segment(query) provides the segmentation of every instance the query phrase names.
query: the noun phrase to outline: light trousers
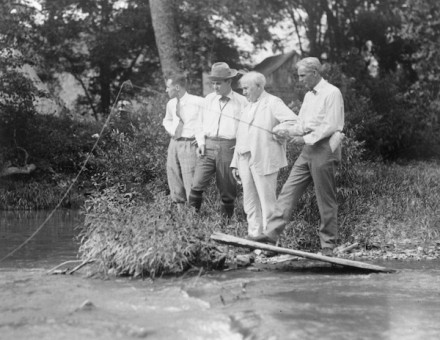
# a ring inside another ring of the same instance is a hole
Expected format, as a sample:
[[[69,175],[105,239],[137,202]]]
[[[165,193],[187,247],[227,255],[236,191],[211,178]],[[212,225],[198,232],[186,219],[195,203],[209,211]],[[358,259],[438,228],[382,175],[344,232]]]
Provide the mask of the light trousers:
[[[238,168],[243,188],[243,204],[245,213],[246,213],[248,225],[248,236],[256,236],[261,234],[266,230],[268,217],[274,211],[276,199],[276,189],[278,172],[267,175],[261,175],[257,173],[254,166],[250,164],[250,152],[247,153],[238,157]]]
[[[168,149],[167,160],[167,176],[170,193],[173,202],[179,203],[183,203],[187,201],[190,193],[194,173],[197,159],[196,148],[192,141],[178,141],[174,139],[171,139]]]

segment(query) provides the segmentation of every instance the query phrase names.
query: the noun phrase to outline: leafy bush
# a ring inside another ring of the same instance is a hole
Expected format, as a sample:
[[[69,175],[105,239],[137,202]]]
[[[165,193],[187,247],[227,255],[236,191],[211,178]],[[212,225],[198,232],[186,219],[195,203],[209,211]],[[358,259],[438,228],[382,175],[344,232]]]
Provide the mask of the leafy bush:
[[[165,169],[169,137],[162,126],[163,112],[165,105],[164,97],[159,96],[151,99],[148,106],[143,105],[131,112],[129,116],[122,116],[117,115],[110,122],[110,127],[105,132],[94,155],[90,160],[88,167],[93,174],[93,182],[99,190],[112,187],[116,185],[125,187],[127,192],[138,191],[151,198],[151,193],[145,190],[147,184],[154,181],[157,191],[166,190],[166,176]]]
[[[86,209],[85,226],[81,234],[81,244],[80,251],[84,260],[93,260],[98,263],[100,270],[106,272],[111,269],[116,275],[154,276],[180,273],[193,266],[201,266],[205,268],[221,268],[224,263],[225,258],[209,240],[210,235],[215,231],[234,232],[223,224],[218,212],[208,205],[204,205],[206,212],[200,215],[187,207],[178,207],[166,196],[162,194],[156,195],[156,199],[148,203],[136,196],[124,193],[115,188],[107,188],[101,194],[87,200]]]
[[[51,209],[59,203],[65,194],[68,186],[73,179],[68,180],[64,178],[56,183],[44,180],[36,181],[29,179],[23,179],[11,181],[1,180],[0,185],[0,210],[30,210]],[[76,190],[72,190],[66,197],[61,204],[61,208],[74,208],[78,209],[83,204],[84,200],[83,196]]]

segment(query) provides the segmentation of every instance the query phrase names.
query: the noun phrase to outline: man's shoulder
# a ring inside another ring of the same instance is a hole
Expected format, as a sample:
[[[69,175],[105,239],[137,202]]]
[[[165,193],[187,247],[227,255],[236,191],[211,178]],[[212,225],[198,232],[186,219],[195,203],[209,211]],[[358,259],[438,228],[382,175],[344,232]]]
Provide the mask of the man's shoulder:
[[[200,101],[204,100],[204,97],[192,94],[190,94],[188,93],[187,95],[190,100],[196,101]]]
[[[232,91],[233,95],[237,100],[238,101],[243,104],[247,104],[248,102],[246,97],[239,93],[235,91]]]
[[[332,84],[327,81],[325,81],[324,86],[325,91],[329,93],[341,93],[340,89],[336,86]]]
[[[217,96],[216,92],[211,92],[204,97],[206,99],[212,99],[216,97]]]
[[[271,103],[284,103],[284,101],[279,97],[274,95],[267,92],[265,92],[265,94],[262,100],[265,101],[270,104]]]

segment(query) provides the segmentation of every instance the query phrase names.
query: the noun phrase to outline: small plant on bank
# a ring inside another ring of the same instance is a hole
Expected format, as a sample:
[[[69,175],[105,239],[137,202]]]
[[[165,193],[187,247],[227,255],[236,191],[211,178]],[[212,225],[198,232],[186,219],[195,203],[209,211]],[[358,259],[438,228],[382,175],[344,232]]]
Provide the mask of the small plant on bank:
[[[219,269],[225,264],[226,256],[209,239],[211,234],[215,231],[233,232],[223,222],[221,216],[210,206],[205,207],[200,215],[185,205],[180,206],[172,203],[168,197],[162,194],[156,195],[155,200],[147,203],[134,194],[126,194],[114,187],[106,190],[101,194],[88,200],[86,206],[85,226],[81,234],[81,243],[80,252],[83,260],[94,260],[102,272],[141,277],[148,276],[153,278],[160,275],[175,274],[181,273],[192,267],[202,267],[206,269]]]

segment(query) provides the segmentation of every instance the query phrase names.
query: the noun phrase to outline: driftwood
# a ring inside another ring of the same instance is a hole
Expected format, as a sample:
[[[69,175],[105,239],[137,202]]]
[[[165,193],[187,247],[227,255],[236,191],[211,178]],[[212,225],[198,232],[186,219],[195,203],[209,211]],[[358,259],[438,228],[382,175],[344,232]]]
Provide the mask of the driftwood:
[[[60,270],[59,268],[64,266],[68,264],[78,263],[84,261],[78,260],[68,260],[70,261],[66,261],[54,267],[47,271],[47,274],[65,274],[68,270],[70,268],[64,268],[66,269]]]
[[[278,253],[293,255],[313,260],[321,261],[343,266],[357,268],[372,271],[390,273],[395,272],[396,270],[383,267],[362,262],[345,259],[334,257],[330,257],[312,253],[284,248],[252,241],[237,237],[221,233],[213,233],[210,238],[219,243],[248,248],[266,250]]]
[[[353,249],[357,248],[359,245],[359,243],[355,242],[357,243],[354,243],[350,245],[339,249],[338,252],[341,253],[348,252],[352,250]]]
[[[0,173],[0,177],[3,177],[15,174],[29,174],[36,169],[36,166],[33,164],[29,164],[23,167],[13,167],[15,166],[5,167]]]

